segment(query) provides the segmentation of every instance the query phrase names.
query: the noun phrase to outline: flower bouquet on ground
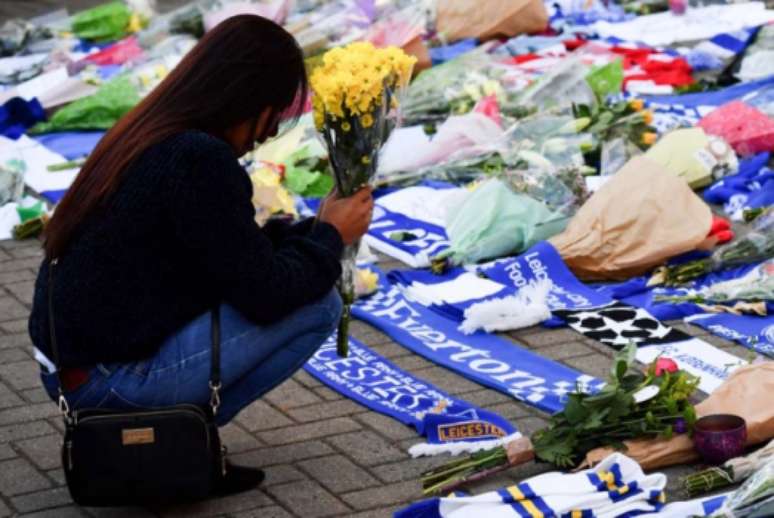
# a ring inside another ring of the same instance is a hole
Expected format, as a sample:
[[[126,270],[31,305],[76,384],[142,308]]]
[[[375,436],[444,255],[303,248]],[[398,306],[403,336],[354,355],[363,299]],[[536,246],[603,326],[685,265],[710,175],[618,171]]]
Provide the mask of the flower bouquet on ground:
[[[749,455],[732,459],[718,467],[713,467],[682,478],[683,485],[688,494],[692,497],[736,484],[750,477],[755,471],[764,467],[767,463],[774,462],[774,439],[765,446]]]
[[[751,477],[726,499],[721,508],[711,517],[724,518],[762,518],[774,515],[774,460],[770,459],[751,476]]]
[[[736,266],[746,265],[771,258],[774,254],[774,212],[770,211],[761,215],[754,220],[752,230],[743,237],[714,251],[709,257],[674,265],[664,266],[656,270],[648,282],[649,286],[664,284],[670,286],[675,286],[687,283],[705,274]]]
[[[348,197],[372,181],[376,171],[379,151],[398,122],[398,95],[410,79],[415,58],[394,47],[378,49],[369,43],[358,42],[326,52],[321,65],[312,72],[310,81],[313,92],[314,123],[328,151],[330,164],[333,171],[336,188],[340,196]],[[359,243],[345,247],[342,260],[343,272],[338,285],[345,305],[338,331],[338,353],[343,356],[347,355],[348,332],[351,305],[354,300],[355,260]]]
[[[672,295],[656,295],[653,301],[677,304],[686,302],[696,304],[706,312],[716,312],[751,313],[763,316],[767,315],[766,301],[774,299],[774,258],[761,263],[739,278],[715,283],[698,290],[688,288],[684,293]]]
[[[620,167],[630,158],[639,152],[647,149],[656,142],[657,136],[652,126],[653,118],[652,112],[643,109],[643,101],[639,100],[612,102],[606,102],[602,100],[597,104],[592,105],[582,104],[573,105],[573,114],[578,118],[587,118],[591,121],[587,131],[595,136],[595,145],[584,152],[587,165],[597,167],[605,163],[604,174],[614,174],[618,170],[611,162],[617,163]],[[611,159],[613,154],[621,155],[618,160]]]
[[[522,105],[519,101],[520,92],[528,83],[523,72],[509,64],[499,57],[477,50],[473,50],[443,64],[434,67],[421,73],[407,90],[401,109],[407,125],[424,125],[427,134],[434,134],[436,127],[452,115],[461,115],[471,112],[480,100],[491,96],[495,98],[502,115],[508,119],[515,120],[520,119],[535,112],[536,108]]]
[[[616,356],[608,383],[601,391],[593,395],[577,392],[569,394],[565,408],[553,416],[548,427],[533,434],[531,441],[524,438],[501,447],[477,453],[424,473],[422,479],[424,494],[447,492],[467,482],[481,479],[491,474],[528,461],[533,457],[561,468],[575,467],[588,452],[599,446],[623,447],[623,440],[639,437],[669,437],[676,433],[683,433],[691,430],[696,417],[693,405],[688,401],[698,385],[698,378],[683,371],[663,368],[657,361],[650,365],[645,373],[634,367],[635,346],[631,344]]]

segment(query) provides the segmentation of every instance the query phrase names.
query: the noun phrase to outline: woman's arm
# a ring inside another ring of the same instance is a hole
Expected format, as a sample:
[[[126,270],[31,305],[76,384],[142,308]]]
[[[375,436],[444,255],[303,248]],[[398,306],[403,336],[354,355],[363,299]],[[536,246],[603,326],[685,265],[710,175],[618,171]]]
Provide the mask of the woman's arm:
[[[305,235],[310,232],[314,223],[314,218],[306,218],[295,223],[290,223],[282,219],[276,218],[271,218],[261,228],[266,236],[276,245],[288,237],[294,235]]]

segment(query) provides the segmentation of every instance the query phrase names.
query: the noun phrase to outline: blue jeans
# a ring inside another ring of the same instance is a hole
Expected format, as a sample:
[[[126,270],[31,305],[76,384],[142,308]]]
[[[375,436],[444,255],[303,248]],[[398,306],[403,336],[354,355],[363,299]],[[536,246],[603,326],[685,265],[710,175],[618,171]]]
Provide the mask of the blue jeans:
[[[265,326],[256,326],[229,305],[221,305],[221,404],[216,417],[219,426],[229,422],[244,408],[288,378],[303,365],[335,330],[342,310],[342,301],[334,289],[320,300],[299,309],[279,322]],[[65,394],[71,409],[96,408],[125,409],[163,407],[185,403],[208,405],[210,400],[209,380],[211,360],[211,314],[207,313],[197,318],[163,343],[155,356],[142,361],[131,363],[97,364],[90,372],[88,381],[76,389]],[[58,399],[58,381],[55,374],[42,373],[42,381],[50,397]]]

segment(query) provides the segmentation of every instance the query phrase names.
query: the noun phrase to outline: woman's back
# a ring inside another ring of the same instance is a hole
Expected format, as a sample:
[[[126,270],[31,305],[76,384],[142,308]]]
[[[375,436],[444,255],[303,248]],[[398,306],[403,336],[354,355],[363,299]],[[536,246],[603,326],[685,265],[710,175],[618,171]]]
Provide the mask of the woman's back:
[[[152,353],[161,340],[210,307],[223,293],[212,283],[216,275],[203,269],[198,253],[217,254],[224,251],[192,249],[186,241],[187,234],[199,231],[202,236],[236,229],[206,227],[207,223],[222,220],[207,210],[242,212],[250,210],[251,184],[226,143],[200,132],[186,132],[171,137],[147,150],[130,168],[122,185],[106,206],[85,223],[56,267],[54,297],[58,337],[65,365],[92,365],[97,362],[127,361],[140,359]],[[44,260],[36,285],[34,307],[30,322],[30,333],[36,346],[48,356],[47,265]],[[217,208],[187,202],[200,196],[203,189],[221,193],[223,203]],[[239,221],[245,221],[244,214],[237,216]]]

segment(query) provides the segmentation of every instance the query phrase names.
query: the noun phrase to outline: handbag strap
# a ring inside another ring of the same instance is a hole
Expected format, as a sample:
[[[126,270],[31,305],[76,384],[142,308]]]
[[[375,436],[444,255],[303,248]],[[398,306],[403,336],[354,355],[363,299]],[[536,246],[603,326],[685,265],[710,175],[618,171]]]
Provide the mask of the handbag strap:
[[[59,408],[66,420],[70,420],[70,408],[64,395],[62,370],[60,360],[60,353],[56,337],[53,304],[53,290],[54,286],[53,272],[60,259],[54,258],[49,261],[48,270],[48,316],[51,354],[59,382],[58,391],[59,396],[58,401]],[[222,385],[221,381],[220,362],[221,341],[220,332],[220,307],[216,304],[211,311],[211,365],[209,386],[211,392],[210,405],[214,417],[221,403],[220,392]]]

